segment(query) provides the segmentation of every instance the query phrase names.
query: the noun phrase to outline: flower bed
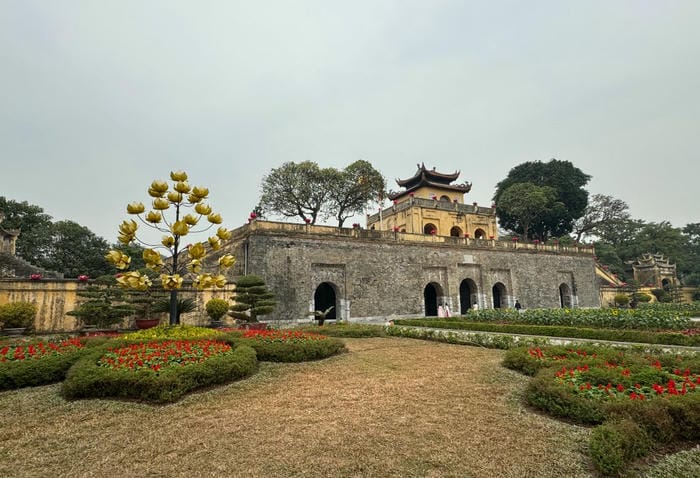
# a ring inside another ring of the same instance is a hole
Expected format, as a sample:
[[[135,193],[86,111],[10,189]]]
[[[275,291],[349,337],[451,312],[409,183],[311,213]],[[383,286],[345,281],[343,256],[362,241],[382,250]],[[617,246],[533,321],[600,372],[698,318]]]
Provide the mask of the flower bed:
[[[5,390],[31,386],[36,386],[56,382],[62,380],[71,366],[81,355],[85,349],[85,341],[74,338],[55,342],[47,341],[18,344],[7,344],[0,347],[0,390]]]
[[[251,375],[258,369],[255,350],[243,345],[235,346],[228,340],[204,340],[164,340],[152,342],[136,343],[125,341],[113,341],[80,359],[70,370],[63,383],[62,394],[67,399],[105,397],[137,399],[156,403],[171,402],[194,390],[213,385],[225,383]]]
[[[292,330],[247,330],[242,333],[238,332],[231,335],[232,339],[238,343],[250,345],[256,351],[258,359],[262,361],[283,362],[298,362],[322,359],[345,351],[345,345],[339,340],[314,333],[310,333]]]
[[[113,369],[146,370],[157,372],[164,368],[171,367],[180,367],[200,363],[214,356],[229,354],[233,353],[233,348],[227,343],[208,340],[184,341],[177,341],[167,340],[162,342],[140,343],[118,348],[109,348],[98,362],[99,366]]]
[[[667,443],[700,439],[700,357],[693,354],[646,354],[638,351],[591,347],[577,348],[555,347],[523,347],[509,350],[504,359],[504,366],[535,376],[526,389],[525,395],[528,403],[557,416],[572,419],[580,423],[602,424],[592,435],[590,448],[596,467],[605,474],[616,474],[632,460],[647,453],[655,443]]]

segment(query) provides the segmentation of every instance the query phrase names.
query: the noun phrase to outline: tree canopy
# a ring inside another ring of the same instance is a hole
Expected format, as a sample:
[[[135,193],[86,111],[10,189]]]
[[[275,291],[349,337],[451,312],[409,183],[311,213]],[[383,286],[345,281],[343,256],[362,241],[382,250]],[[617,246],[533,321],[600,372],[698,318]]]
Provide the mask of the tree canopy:
[[[499,207],[507,214],[512,217],[515,225],[515,230],[521,233],[526,240],[530,238],[529,230],[532,224],[544,215],[551,215],[556,211],[564,208],[563,204],[557,200],[557,195],[555,189],[548,186],[539,187],[529,182],[517,183],[510,186],[501,194],[499,202]]]
[[[313,224],[331,217],[336,219],[340,228],[347,218],[362,212],[365,207],[380,196],[386,185],[385,179],[368,161],[358,160],[342,170],[331,168],[320,168],[316,163],[309,161],[298,163],[290,162],[284,163],[281,167],[272,169],[262,180],[261,195],[256,211],[266,215],[278,215],[286,217],[298,217],[305,222]]]
[[[556,202],[560,203],[564,206],[548,207],[530,222],[530,236],[544,241],[548,238],[560,236],[570,233],[573,229],[573,222],[582,216],[588,203],[588,193],[583,187],[587,184],[591,177],[574,166],[571,162],[553,159],[546,163],[539,161],[522,163],[511,170],[506,178],[497,184],[493,199],[498,206],[496,213],[501,227],[507,230],[522,234],[522,227],[518,217],[514,216],[507,208],[501,208],[501,198],[506,190],[517,183],[531,183],[536,186],[552,188],[556,194]]]
[[[599,238],[612,237],[630,218],[629,208],[626,202],[607,195],[600,194],[596,194],[590,197],[589,203],[586,207],[582,216],[574,221],[573,230],[576,240],[579,241],[585,236],[594,236]]]
[[[25,201],[19,202],[0,196],[0,212],[4,213],[5,217],[2,223],[2,228],[20,230],[21,232],[16,244],[16,255],[35,265],[40,266],[47,253],[51,240],[51,231],[52,217],[44,212],[43,208],[29,203]]]
[[[45,269],[63,272],[66,278],[74,278],[84,274],[92,277],[96,277],[110,273],[112,269],[103,256],[109,248],[107,241],[91,232],[88,228],[71,221],[60,221],[51,225],[51,241],[46,256],[39,264]]]

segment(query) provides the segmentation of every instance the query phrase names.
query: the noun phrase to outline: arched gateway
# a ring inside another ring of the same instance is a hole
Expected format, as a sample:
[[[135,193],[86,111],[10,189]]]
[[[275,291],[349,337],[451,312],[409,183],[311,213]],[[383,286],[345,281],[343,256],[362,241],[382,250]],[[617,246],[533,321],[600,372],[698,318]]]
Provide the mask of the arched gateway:
[[[504,308],[507,306],[506,301],[506,288],[504,284],[499,282],[494,285],[492,289],[493,303],[493,308]]]
[[[335,320],[337,316],[338,304],[336,291],[334,285],[328,282],[322,282],[316,289],[314,295],[314,311],[318,311],[323,312],[332,307],[332,308],[327,314],[325,318],[327,320]]]
[[[464,279],[460,284],[460,314],[463,315],[469,310],[473,307],[474,303],[478,303],[477,296],[478,290],[475,282],[471,279]]]
[[[425,315],[426,317],[438,315],[438,300],[442,300],[443,294],[442,287],[438,283],[432,282],[426,285],[424,289],[424,293]]]

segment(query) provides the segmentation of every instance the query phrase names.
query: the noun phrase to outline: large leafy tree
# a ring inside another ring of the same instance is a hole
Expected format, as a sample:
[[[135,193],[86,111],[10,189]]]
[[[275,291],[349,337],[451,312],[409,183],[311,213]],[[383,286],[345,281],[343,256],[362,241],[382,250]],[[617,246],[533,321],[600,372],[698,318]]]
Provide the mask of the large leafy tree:
[[[599,238],[610,237],[614,235],[626,221],[630,219],[629,207],[625,202],[607,195],[595,194],[590,199],[586,207],[582,216],[574,221],[573,231],[578,242],[585,236],[594,236]]]
[[[107,241],[96,235],[86,227],[71,221],[60,221],[53,224],[51,228],[51,238],[46,257],[38,263],[46,269],[61,272],[68,278],[74,278],[84,274],[92,277],[96,277],[110,273],[112,269],[104,257],[109,248]]]
[[[546,214],[550,214],[555,210],[563,209],[564,207],[562,203],[558,201],[556,192],[553,188],[546,186],[541,187],[528,182],[523,183],[516,183],[507,188],[500,197],[499,204],[499,208],[512,217],[515,225],[515,231],[523,235],[524,239],[530,239],[530,226],[539,218]]]
[[[38,266],[46,256],[51,240],[51,233],[52,219],[40,206],[32,205],[25,201],[19,202],[0,196],[0,212],[4,213],[4,219],[1,226],[6,229],[16,229],[21,231],[16,244],[16,254],[23,259]]]
[[[573,222],[583,215],[588,202],[588,193],[583,187],[587,184],[591,177],[574,166],[571,162],[553,159],[546,163],[539,161],[522,163],[511,170],[506,178],[497,184],[493,199],[499,205],[503,193],[510,187],[518,183],[531,183],[540,187],[549,187],[554,189],[556,193],[556,201],[562,203],[564,207],[548,208],[539,216],[533,220],[530,228],[532,237],[542,240],[567,234],[573,230]],[[505,209],[498,207],[497,212],[500,226],[505,229],[518,232],[518,219],[511,214]]]
[[[257,209],[266,214],[275,214],[287,217],[300,217],[303,221],[315,224],[317,220],[322,219],[322,209],[326,203],[337,171],[330,169],[322,169],[314,162],[306,161],[300,163],[288,162],[277,168],[272,169],[263,179],[261,187],[261,196]]]
[[[341,171],[336,171],[329,185],[329,212],[338,220],[338,227],[342,227],[345,220],[356,214],[361,214],[368,204],[378,200],[386,188],[386,182],[382,174],[373,167],[368,161],[358,160]]]

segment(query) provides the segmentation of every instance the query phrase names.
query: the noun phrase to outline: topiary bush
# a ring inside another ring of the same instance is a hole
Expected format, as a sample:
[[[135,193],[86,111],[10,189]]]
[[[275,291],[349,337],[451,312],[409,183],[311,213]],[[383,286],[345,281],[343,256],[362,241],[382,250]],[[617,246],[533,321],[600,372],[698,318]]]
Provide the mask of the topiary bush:
[[[228,342],[203,341],[132,343],[115,341],[96,349],[79,360],[70,369],[62,385],[61,394],[68,399],[91,398],[117,398],[134,399],[157,403],[173,402],[192,391],[214,385],[222,384],[251,375],[257,370],[257,361],[254,349],[244,345],[231,346]],[[154,357],[158,350],[165,350],[161,358]],[[215,349],[216,353],[207,356],[207,350]],[[120,356],[125,358],[123,362],[118,361]]]
[[[32,328],[37,311],[36,305],[29,302],[11,302],[11,303],[0,305],[0,323],[2,323],[4,328]]]
[[[616,306],[621,307],[625,307],[629,304],[630,300],[629,296],[626,294],[619,293],[621,294],[616,294],[613,299]]]
[[[230,307],[230,305],[228,301],[224,299],[212,298],[205,305],[205,309],[207,314],[212,321],[218,321],[225,315],[226,315]]]

